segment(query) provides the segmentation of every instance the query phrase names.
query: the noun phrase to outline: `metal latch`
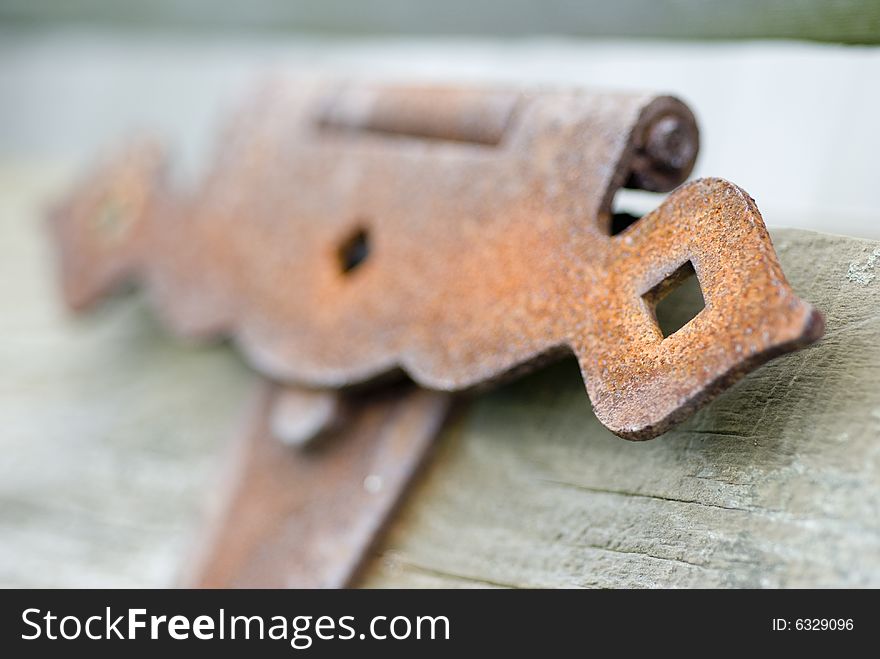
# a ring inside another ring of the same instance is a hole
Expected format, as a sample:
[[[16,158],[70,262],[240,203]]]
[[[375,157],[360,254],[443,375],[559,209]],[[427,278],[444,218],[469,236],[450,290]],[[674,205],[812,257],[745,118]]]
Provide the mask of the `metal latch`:
[[[649,439],[664,432],[758,365],[817,340],[823,332],[823,316],[790,290],[755,202],[740,187],[716,178],[682,184],[655,210],[618,231],[611,204],[620,187],[667,192],[687,179],[698,153],[698,128],[684,103],[667,96],[598,93],[580,90],[539,91],[365,86],[313,87],[278,83],[256,96],[225,130],[212,169],[196,190],[180,194],[169,185],[163,152],[153,144],[135,144],[82,182],[52,215],[66,301],[82,310],[130,281],[144,285],[169,328],[186,337],[230,336],[253,368],[277,385],[261,399],[256,435],[278,434],[292,441],[308,440],[350,412],[342,434],[366,438],[374,461],[366,465],[336,442],[332,454],[315,461],[308,451],[290,457],[297,480],[324,482],[326,489],[359,483],[368,502],[378,481],[390,496],[364,508],[370,515],[314,513],[328,503],[293,501],[280,508],[311,509],[315,521],[292,529],[321,546],[313,554],[323,556],[331,544],[347,547],[349,559],[365,551],[430,442],[414,438],[403,454],[378,448],[395,440],[363,430],[367,398],[334,393],[404,372],[421,388],[454,393],[506,379],[564,353],[576,355],[596,415],[609,430],[626,439]],[[665,337],[654,314],[657,303],[690,273],[697,276],[706,306],[681,329]],[[359,560],[347,560],[345,569],[287,568],[284,583],[347,584]],[[448,396],[407,390],[398,401],[431,399],[413,437],[431,436],[448,406]],[[268,456],[283,449],[269,446],[248,464],[280,469]],[[397,461],[408,468],[368,480]],[[225,573],[243,574],[239,562]]]

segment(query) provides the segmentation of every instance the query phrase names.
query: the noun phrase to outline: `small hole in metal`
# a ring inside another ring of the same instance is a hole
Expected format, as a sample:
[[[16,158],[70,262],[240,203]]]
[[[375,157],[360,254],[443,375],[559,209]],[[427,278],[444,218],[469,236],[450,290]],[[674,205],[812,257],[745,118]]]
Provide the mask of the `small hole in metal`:
[[[614,192],[611,202],[607,230],[609,235],[615,236],[620,234],[638,222],[662,201],[660,194],[639,190],[619,189]]]
[[[132,217],[124,201],[111,197],[103,201],[89,221],[92,230],[102,242],[113,245],[123,241],[132,225]]]
[[[668,337],[678,331],[699,314],[705,306],[705,302],[699,281],[691,261],[687,261],[659,284],[643,295],[645,301],[653,308],[657,324],[664,338]]]
[[[368,257],[370,252],[370,245],[369,236],[367,230],[363,228],[359,228],[348,238],[340,245],[338,252],[339,265],[343,274],[350,274],[356,269],[363,264]]]
[[[611,218],[610,235],[617,235],[639,220],[642,217],[628,212],[619,212],[613,214]]]

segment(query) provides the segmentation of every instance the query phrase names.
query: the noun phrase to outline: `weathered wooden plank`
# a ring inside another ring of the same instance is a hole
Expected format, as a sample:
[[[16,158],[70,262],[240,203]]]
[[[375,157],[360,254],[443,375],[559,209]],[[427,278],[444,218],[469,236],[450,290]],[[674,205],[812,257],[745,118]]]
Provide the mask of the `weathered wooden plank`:
[[[358,1],[301,0],[295,3],[278,0],[253,0],[245,5],[224,8],[209,0],[188,0],[171,4],[112,0],[70,0],[60,3],[49,0],[6,0],[0,7],[0,17],[8,21],[32,23],[84,22],[115,26],[189,27],[202,30],[241,27],[326,33],[445,34],[492,35],[555,34],[594,37],[639,37],[689,39],[720,39],[789,38],[852,43],[878,43],[880,39],[880,5],[872,0],[692,0],[620,0],[616,2],[556,0],[487,0],[477,3],[461,0],[438,2],[431,0],[372,0],[366,12]]]
[[[621,441],[600,426],[589,409],[574,362],[566,362],[480,398],[444,438],[439,455],[411,497],[363,583],[367,586],[519,586],[534,587],[751,586],[880,586],[880,243],[788,230],[774,232],[776,246],[795,290],[827,313],[827,335],[817,346],[765,365],[674,432],[646,444]]]
[[[70,172],[43,167],[25,167],[0,165],[0,443],[0,585],[26,587],[139,587],[172,585],[198,531],[206,502],[222,493],[208,489],[216,473],[220,449],[234,431],[254,378],[230,350],[223,346],[193,346],[174,341],[161,329],[143,299],[122,299],[88,317],[72,319],[60,305],[41,210],[58,186],[66,184]]]

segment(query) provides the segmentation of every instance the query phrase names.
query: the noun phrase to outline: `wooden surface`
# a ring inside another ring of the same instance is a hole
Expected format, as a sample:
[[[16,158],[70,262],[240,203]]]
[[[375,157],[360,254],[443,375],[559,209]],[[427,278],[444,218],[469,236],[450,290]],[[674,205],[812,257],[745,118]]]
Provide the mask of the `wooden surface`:
[[[828,313],[828,335],[818,346],[763,367],[675,432],[648,443],[628,443],[609,435],[592,416],[574,363],[565,362],[479,398],[443,439],[437,456],[414,491],[362,583],[368,586],[737,586],[880,585],[880,271],[879,243],[781,229],[772,234],[795,291]],[[219,457],[245,406],[254,380],[227,346],[192,347],[172,340],[156,323],[140,298],[120,300],[87,319],[71,320],[58,306],[40,211],[70,172],[0,165],[0,317],[2,321],[0,400],[0,584],[10,586],[144,586],[172,584],[186,559],[211,500],[223,497],[216,487]]]
[[[201,30],[246,28],[291,32],[317,32],[325,34],[412,34],[521,35],[550,33],[592,37],[637,37],[691,39],[791,38],[854,43],[880,43],[880,5],[873,0],[663,0],[541,0],[481,0],[477,2],[466,0],[370,0],[366,3],[356,0],[256,0],[228,7],[209,0],[178,0],[172,3],[123,0],[6,0],[0,6],[0,19],[20,24],[74,22],[107,26],[143,26]]]
[[[171,585],[189,552],[210,499],[208,485],[218,468],[220,449],[233,432],[252,385],[252,376],[225,346],[195,347],[176,342],[160,329],[142,299],[124,299],[81,319],[70,318],[59,305],[41,213],[47,200],[70,173],[18,164],[0,166],[0,437],[0,586],[47,587],[130,587]]]

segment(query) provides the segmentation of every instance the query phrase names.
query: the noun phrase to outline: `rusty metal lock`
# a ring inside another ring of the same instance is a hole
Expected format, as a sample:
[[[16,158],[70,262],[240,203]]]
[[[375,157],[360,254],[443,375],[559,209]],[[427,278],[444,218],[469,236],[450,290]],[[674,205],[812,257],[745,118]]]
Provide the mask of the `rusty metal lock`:
[[[70,307],[85,308],[132,279],[144,285],[168,326],[183,336],[230,336],[253,368],[292,393],[266,397],[297,411],[295,387],[332,391],[378,380],[402,370],[419,385],[436,391],[461,391],[505,379],[563,353],[576,355],[595,414],[613,433],[631,440],[658,436],[761,363],[820,338],[823,316],[793,293],[784,276],[755,202],[739,187],[719,179],[702,179],[677,187],[658,208],[616,232],[611,204],[620,187],[668,192],[690,174],[699,148],[696,122],[686,105],[668,96],[597,93],[582,90],[538,91],[364,86],[313,87],[276,83],[254,97],[225,130],[210,173],[196,190],[183,195],[169,188],[163,152],[154,145],[137,145],[82,182],[52,216],[64,291]],[[656,304],[691,272],[697,275],[706,307],[679,330],[665,337],[655,318]],[[309,416],[277,410],[272,425],[298,442],[330,423],[337,407],[324,401],[325,412]],[[411,466],[388,481],[392,495],[378,503],[363,502],[366,517],[384,520],[428,443],[402,461]],[[360,555],[381,524],[374,523],[354,532],[337,529],[334,539],[349,534],[350,555]],[[346,584],[338,564],[311,585]],[[360,483],[364,463],[355,476],[319,460],[321,468]],[[448,405],[437,403],[422,427],[431,428]],[[322,572],[303,563],[298,575]]]

